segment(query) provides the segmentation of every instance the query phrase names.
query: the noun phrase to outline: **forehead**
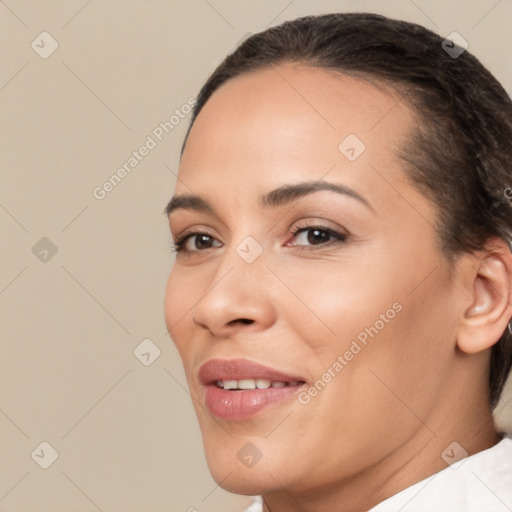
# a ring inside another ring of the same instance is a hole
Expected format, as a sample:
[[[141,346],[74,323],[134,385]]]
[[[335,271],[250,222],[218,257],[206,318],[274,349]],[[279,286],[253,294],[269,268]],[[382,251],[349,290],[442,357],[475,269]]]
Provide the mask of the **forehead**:
[[[385,167],[387,173],[401,180],[400,163],[396,153],[416,121],[413,113],[394,91],[338,72],[296,64],[281,64],[241,75],[230,80],[217,89],[203,107],[192,128],[181,160],[176,193],[188,193],[187,186],[203,189],[221,183],[241,192],[250,186],[261,192],[292,180],[320,179],[328,173],[330,178],[342,178],[347,185],[368,186],[368,180],[375,179],[375,169]]]

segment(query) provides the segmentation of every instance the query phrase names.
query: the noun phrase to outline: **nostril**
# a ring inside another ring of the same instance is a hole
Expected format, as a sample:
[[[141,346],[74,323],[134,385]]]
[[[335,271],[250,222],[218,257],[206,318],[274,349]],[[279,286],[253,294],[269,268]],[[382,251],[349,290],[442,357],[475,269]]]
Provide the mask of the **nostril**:
[[[250,319],[240,318],[242,319],[237,319],[229,322],[229,326],[230,325],[234,324],[238,322],[245,324],[250,324],[254,322],[254,321]]]

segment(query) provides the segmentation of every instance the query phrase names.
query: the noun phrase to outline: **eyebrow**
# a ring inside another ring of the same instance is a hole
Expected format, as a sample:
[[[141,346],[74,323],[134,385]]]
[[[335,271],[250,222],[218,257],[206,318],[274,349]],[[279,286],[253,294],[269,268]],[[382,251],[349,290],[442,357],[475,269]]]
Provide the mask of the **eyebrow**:
[[[258,201],[259,205],[263,208],[273,208],[287,204],[297,199],[319,191],[328,190],[357,200],[363,204],[372,211],[374,210],[367,200],[354,190],[344,185],[321,181],[312,181],[293,184],[286,184],[261,196]],[[178,195],[171,198],[164,211],[167,216],[179,209],[191,210],[203,213],[207,213],[215,217],[219,218],[219,216],[208,202],[203,198],[197,195]]]

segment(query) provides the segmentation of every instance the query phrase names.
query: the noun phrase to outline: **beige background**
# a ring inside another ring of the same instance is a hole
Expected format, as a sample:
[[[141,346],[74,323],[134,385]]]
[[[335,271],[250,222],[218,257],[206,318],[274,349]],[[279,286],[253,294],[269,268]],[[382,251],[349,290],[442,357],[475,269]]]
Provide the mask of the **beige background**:
[[[250,499],[226,494],[210,477],[205,463],[199,431],[177,353],[165,329],[162,304],[165,283],[173,260],[165,217],[161,213],[173,191],[180,147],[188,119],[181,121],[102,201],[93,196],[94,188],[102,185],[146,140],[153,130],[198,92],[200,86],[222,57],[247,34],[301,15],[334,11],[368,10],[418,22],[445,35],[457,30],[469,43],[469,47],[512,92],[512,69],[510,63],[512,1],[306,1],[294,0],[236,1],[220,0],[160,1],[33,1],[0,0],[0,42],[2,50],[0,77],[0,126],[2,262],[0,269],[0,301],[2,330],[0,420],[0,510],[7,512],[59,511],[178,511],[221,512],[242,510]],[[498,408],[500,424],[512,431],[512,392],[511,387]],[[51,49],[49,36],[38,36],[46,30],[60,45],[46,60],[31,47],[32,41],[41,54]],[[137,360],[133,350],[145,339],[153,340],[148,354]],[[38,445],[45,440],[58,452],[58,458],[47,470],[39,466],[51,460],[50,448]],[[152,363],[157,346],[162,353]]]

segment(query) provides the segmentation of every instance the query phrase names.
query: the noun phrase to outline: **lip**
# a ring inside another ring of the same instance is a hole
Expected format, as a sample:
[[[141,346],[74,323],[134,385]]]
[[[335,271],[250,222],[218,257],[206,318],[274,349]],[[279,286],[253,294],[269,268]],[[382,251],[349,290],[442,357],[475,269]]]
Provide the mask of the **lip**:
[[[199,372],[199,378],[202,384],[207,385],[214,383],[217,380],[238,380],[250,378],[289,382],[294,381],[306,381],[300,376],[287,374],[256,362],[245,359],[210,359],[201,365]]]
[[[212,414],[221,419],[233,421],[240,421],[251,417],[273,405],[277,405],[286,399],[298,393],[305,385],[305,379],[301,376],[288,374],[256,362],[244,359],[210,359],[201,365],[198,374],[202,387],[205,405]],[[227,390],[217,387],[215,383],[218,380],[240,380],[249,378],[254,379],[266,379],[274,381],[293,382],[302,382],[302,384],[277,388],[246,390]]]

